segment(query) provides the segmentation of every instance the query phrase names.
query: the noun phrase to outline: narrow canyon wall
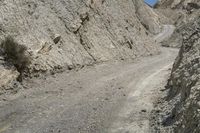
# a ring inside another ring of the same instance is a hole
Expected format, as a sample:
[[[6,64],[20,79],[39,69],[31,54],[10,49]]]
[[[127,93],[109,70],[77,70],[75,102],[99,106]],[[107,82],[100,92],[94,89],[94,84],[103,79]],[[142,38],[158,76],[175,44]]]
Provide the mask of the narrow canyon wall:
[[[162,5],[164,7],[168,7],[176,9],[180,8],[178,9],[185,9],[187,7],[188,3],[199,3],[200,1],[198,0],[161,0],[160,5]]]
[[[180,48],[183,42],[183,39],[181,35],[185,32],[186,32],[187,28],[185,28],[185,25],[190,22],[194,22],[194,21],[198,16],[199,18],[200,12],[200,1],[198,0],[176,0],[178,1],[172,0],[163,1],[165,0],[161,1],[161,7],[165,7],[162,12],[173,21],[174,21],[174,25],[177,27],[170,39],[166,40],[163,42],[163,46],[172,47],[176,47]],[[171,8],[171,9],[169,8],[170,6]]]
[[[182,33],[183,38],[183,42],[178,56],[173,67],[171,77],[169,83],[168,83],[170,88],[169,97],[170,100],[175,99],[177,99],[175,105],[174,109],[173,109],[171,118],[175,127],[175,132],[180,133],[198,133],[200,130],[200,75],[200,18],[199,18],[194,21],[186,25],[184,30]]]
[[[99,62],[111,60],[115,60],[134,59],[142,56],[146,56],[158,53],[159,50],[152,39],[152,33],[158,33],[160,30],[158,16],[147,6],[142,1],[134,0],[54,0],[2,0],[0,6],[0,39],[2,42],[7,35],[12,36],[19,44],[27,47],[27,51],[31,58],[31,64],[28,68],[30,74],[52,72],[65,68],[71,69]],[[1,71],[5,70],[7,71],[11,68],[5,67],[1,63],[0,67]],[[14,78],[19,74],[15,74]],[[12,69],[11,70],[7,73],[9,74]]]

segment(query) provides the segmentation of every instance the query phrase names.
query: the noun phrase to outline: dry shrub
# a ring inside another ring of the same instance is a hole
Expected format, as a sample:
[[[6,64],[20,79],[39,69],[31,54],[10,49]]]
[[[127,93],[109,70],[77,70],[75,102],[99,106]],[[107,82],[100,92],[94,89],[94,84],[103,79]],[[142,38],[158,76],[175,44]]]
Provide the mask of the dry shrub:
[[[6,37],[4,41],[1,44],[1,48],[2,48],[5,55],[5,57],[6,61],[7,61],[13,64],[17,69],[21,74],[23,72],[25,68],[27,68],[30,63],[30,55],[29,57],[26,53],[27,48],[23,45],[18,44],[13,38],[14,37],[9,36],[7,37]]]

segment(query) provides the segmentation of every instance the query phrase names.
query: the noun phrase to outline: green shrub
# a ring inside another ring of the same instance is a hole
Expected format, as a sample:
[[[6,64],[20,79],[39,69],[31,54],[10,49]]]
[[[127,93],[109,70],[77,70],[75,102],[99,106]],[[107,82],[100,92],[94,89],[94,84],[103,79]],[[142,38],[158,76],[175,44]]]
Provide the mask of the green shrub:
[[[5,56],[6,61],[7,61],[13,64],[21,74],[24,70],[30,63],[30,56],[26,55],[26,50],[28,49],[24,46],[19,44],[10,36],[9,36],[7,37],[6,37],[4,41],[1,44],[1,48],[3,49]]]

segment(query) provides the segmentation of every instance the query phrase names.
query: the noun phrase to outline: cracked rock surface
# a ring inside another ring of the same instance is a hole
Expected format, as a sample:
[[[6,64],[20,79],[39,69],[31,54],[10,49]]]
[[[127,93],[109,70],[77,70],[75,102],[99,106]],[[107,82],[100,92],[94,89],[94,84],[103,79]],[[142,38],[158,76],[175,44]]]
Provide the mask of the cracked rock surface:
[[[42,0],[22,0],[18,1],[8,0],[2,0],[0,6],[0,40],[3,40],[8,35],[12,36],[18,43],[27,47],[32,59],[29,69],[30,73],[42,73],[55,72],[66,68],[71,69],[100,62],[111,60],[115,60],[134,59],[142,56],[146,56],[158,53],[158,47],[155,45],[151,34],[157,34],[160,30],[160,25],[158,17],[148,6],[144,5],[142,1],[134,0],[120,1],[122,0],[72,0],[58,0],[60,1],[50,0],[46,1]],[[4,71],[3,67],[0,71]]]
[[[172,109],[170,116],[168,113],[168,118],[166,118],[163,124],[166,126],[172,126],[174,127],[174,131],[178,133],[198,133],[200,130],[200,112],[199,114],[200,108],[200,89],[199,85],[200,81],[200,68],[199,70],[200,64],[200,20],[198,17],[195,21],[185,25],[185,29],[182,33],[183,41],[179,54],[173,66],[173,67],[170,79],[168,83],[168,86],[170,89],[167,100],[170,105]]]

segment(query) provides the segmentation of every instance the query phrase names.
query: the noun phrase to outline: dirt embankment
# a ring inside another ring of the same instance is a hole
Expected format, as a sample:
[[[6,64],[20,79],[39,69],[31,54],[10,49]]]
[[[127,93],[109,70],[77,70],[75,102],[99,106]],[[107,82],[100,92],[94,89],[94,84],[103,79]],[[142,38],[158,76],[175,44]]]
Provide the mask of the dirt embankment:
[[[0,10],[1,25],[0,26],[0,40],[3,41],[5,37],[9,35],[13,37],[18,44],[27,47],[27,52],[31,59],[31,63],[28,67],[28,73],[37,76],[41,73],[47,73],[59,71],[63,69],[72,69],[81,67],[85,65],[89,65],[97,62],[101,62],[111,60],[115,60],[134,59],[142,56],[146,56],[158,53],[158,49],[153,40],[151,34],[159,32],[159,20],[157,15],[147,6],[142,1],[134,0],[123,1],[119,0],[96,0],[98,1],[90,0],[82,1],[76,0],[72,1],[64,0],[57,1],[49,0],[51,1],[35,0],[25,0],[15,1],[10,0],[6,1],[1,1]],[[19,74],[12,66],[8,68],[4,59],[1,55],[0,69],[3,73],[0,78],[1,80],[5,80],[5,75],[10,75],[5,83],[17,78]]]
[[[181,48],[178,56],[173,66],[173,67],[170,79],[168,83],[169,93],[167,97],[167,102],[164,104],[168,106],[163,107],[162,111],[165,110],[165,115],[162,123],[166,129],[168,127],[173,127],[174,131],[178,133],[198,133],[200,130],[200,93],[200,89],[199,85],[200,81],[200,69],[199,71],[200,63],[200,56],[199,58],[200,52],[200,19],[198,18],[193,22],[186,24],[183,33],[183,40]]]
[[[184,25],[188,28],[186,29],[183,35],[183,44],[180,51],[173,68],[171,78],[169,83],[170,87],[171,85],[170,96],[175,97],[179,96],[180,98],[177,102],[173,112],[173,116],[176,122],[176,128],[175,128],[177,132],[199,132],[200,130],[199,120],[200,118],[199,107],[200,109],[199,100],[200,102],[199,83],[199,79],[200,75],[199,71],[200,61],[199,63],[200,57],[199,59],[200,51],[200,20],[199,18],[193,22],[186,25]]]

